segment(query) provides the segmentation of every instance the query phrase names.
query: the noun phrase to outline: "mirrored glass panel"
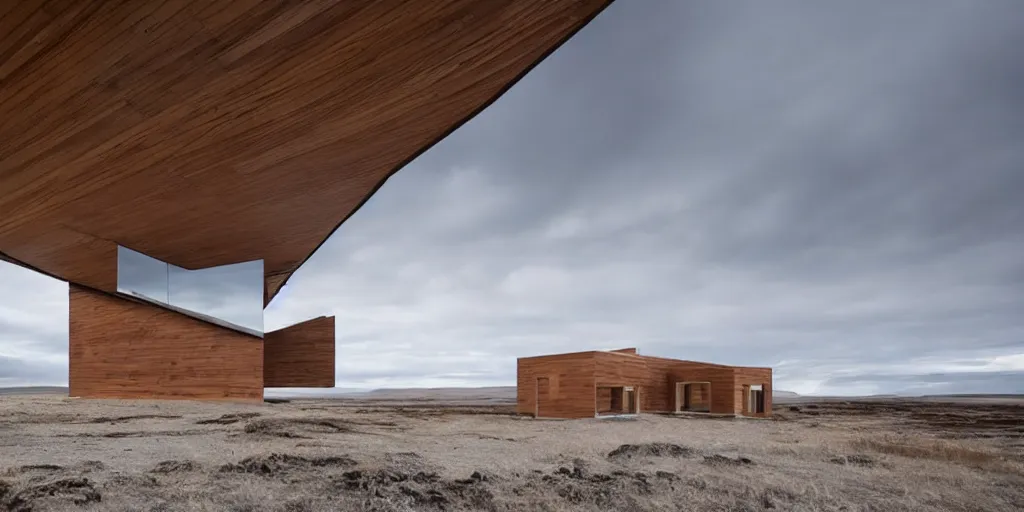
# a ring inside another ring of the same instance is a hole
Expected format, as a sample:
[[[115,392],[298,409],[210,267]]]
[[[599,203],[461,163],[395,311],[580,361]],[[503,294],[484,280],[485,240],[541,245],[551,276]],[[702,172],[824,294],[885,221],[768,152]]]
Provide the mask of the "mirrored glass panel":
[[[259,260],[198,270],[187,270],[164,262],[133,250],[118,246],[118,292],[165,306],[178,312],[229,328],[262,337],[263,333],[263,310],[264,290],[263,261]]]
[[[263,332],[263,261],[254,261],[190,271],[173,265],[169,266],[169,280],[168,303],[173,306],[226,322],[260,334]]]
[[[121,293],[152,301],[167,303],[168,299],[168,264],[156,259],[118,245],[117,276],[117,290]]]

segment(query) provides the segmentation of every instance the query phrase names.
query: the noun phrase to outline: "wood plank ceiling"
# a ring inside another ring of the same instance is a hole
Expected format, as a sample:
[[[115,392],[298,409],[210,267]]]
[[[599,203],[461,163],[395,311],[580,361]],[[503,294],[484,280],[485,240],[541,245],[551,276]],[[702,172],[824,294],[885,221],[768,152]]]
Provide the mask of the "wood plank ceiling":
[[[263,258],[269,295],[273,296],[297,267],[394,172],[474,115],[608,5],[611,0],[180,0],[174,1],[20,0],[0,3],[0,254],[68,281],[107,290],[111,285],[110,246],[118,243],[188,270]]]

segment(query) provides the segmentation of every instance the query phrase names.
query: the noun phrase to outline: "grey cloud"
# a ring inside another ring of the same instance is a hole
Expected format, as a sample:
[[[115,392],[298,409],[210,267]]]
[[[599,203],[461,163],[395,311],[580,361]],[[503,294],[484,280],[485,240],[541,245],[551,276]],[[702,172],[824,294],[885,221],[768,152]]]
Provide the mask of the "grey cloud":
[[[1017,54],[1024,45],[1024,11],[1017,0],[971,3],[948,0],[833,2],[673,2],[634,0],[617,2],[489,109],[395,176],[300,269],[267,311],[267,330],[323,314],[338,315],[338,381],[343,387],[418,382],[513,383],[516,356],[637,345],[642,353],[776,368],[777,388],[811,392],[910,390],[946,363],[1024,354],[1024,202],[1018,197],[1024,189],[1024,64]],[[986,391],[1012,388],[1009,374],[970,384]],[[858,376],[904,374],[908,380],[877,379],[845,382]],[[1003,365],[980,372],[1013,371]]]
[[[40,362],[29,360],[0,356],[0,387],[11,385],[54,385],[66,382],[67,363],[44,361]]]
[[[1024,140],[1022,67],[1013,50],[1024,45],[1019,6],[1010,1],[967,5],[955,2],[761,3],[671,3],[620,1],[491,108],[398,175],[293,279],[292,297],[311,302],[328,288],[351,291],[351,298],[335,301],[341,339],[411,339],[480,349],[497,358],[557,351],[636,345],[645,353],[755,365],[826,362],[842,368],[921,356],[958,357],[964,348],[991,355],[1022,351],[1022,295],[1024,203],[1014,198],[1024,187],[1024,154],[1015,141]],[[400,327],[346,313],[377,304],[399,304]],[[800,371],[783,368],[780,374],[796,381]]]
[[[838,388],[848,384],[870,383],[888,389],[891,393],[908,394],[985,394],[997,391],[1001,394],[1024,394],[1024,372],[999,371],[995,372],[930,373],[922,374],[878,375],[862,375],[829,379],[826,384]]]
[[[168,300],[170,304],[204,314],[242,326],[260,331],[264,330],[264,320],[263,316],[264,300],[263,265],[258,261],[254,261],[190,271],[174,267],[170,269],[168,284]]]
[[[24,385],[61,385],[67,383],[67,336],[68,332],[67,285],[50,278],[16,266],[0,262],[0,387]]]
[[[261,261],[251,261],[203,269],[187,270],[135,251],[119,247],[118,254],[118,290],[124,293],[139,294],[151,300],[170,305],[259,331],[263,331],[264,285],[263,265]]]

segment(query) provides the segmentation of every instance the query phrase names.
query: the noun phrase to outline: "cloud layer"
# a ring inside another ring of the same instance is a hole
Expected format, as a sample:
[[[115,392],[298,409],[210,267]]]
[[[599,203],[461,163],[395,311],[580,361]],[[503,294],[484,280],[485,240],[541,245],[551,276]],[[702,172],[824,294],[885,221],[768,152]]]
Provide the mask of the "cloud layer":
[[[1024,392],[1024,154],[1024,66],[1017,49],[1024,47],[1024,9],[1014,0],[971,3],[942,0],[835,2],[670,2],[634,0],[615,4],[489,109],[398,174],[296,274],[267,311],[267,330],[325,313],[338,316],[338,380],[342,387],[483,385],[514,384],[515,357],[562,351],[638,346],[643,353],[726,363],[775,366],[776,387],[806,393]],[[63,284],[5,265],[0,275],[0,384],[66,382],[66,290]]]

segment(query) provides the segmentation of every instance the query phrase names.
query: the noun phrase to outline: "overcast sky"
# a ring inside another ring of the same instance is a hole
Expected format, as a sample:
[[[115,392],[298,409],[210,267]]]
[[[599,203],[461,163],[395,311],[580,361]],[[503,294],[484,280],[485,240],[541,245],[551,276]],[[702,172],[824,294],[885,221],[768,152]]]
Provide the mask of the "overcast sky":
[[[776,389],[823,394],[1024,392],[1024,58],[1024,4],[1016,0],[875,0],[808,2],[630,0],[617,2],[490,108],[391,179],[292,279],[267,311],[267,330],[323,314],[337,315],[337,375],[339,387],[513,385],[516,356],[635,346],[647,354],[743,365],[773,366]],[[0,262],[0,385],[65,384],[67,370],[67,287],[62,283]]]

